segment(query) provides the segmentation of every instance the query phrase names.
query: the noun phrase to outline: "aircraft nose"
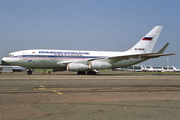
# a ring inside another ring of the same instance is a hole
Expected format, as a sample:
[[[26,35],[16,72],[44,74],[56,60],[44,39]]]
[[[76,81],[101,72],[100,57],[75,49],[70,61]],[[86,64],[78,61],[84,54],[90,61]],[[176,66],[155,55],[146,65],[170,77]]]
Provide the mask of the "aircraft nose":
[[[2,58],[2,62],[3,61],[7,60],[4,58],[6,57]]]
[[[12,65],[21,65],[17,62],[19,62],[18,59],[15,59],[11,57],[6,57],[2,58],[2,62],[3,60],[4,62]]]
[[[2,61],[7,62],[7,63],[10,62],[8,58],[6,57],[2,58]]]
[[[2,60],[3,62],[5,59],[5,57],[3,57]]]

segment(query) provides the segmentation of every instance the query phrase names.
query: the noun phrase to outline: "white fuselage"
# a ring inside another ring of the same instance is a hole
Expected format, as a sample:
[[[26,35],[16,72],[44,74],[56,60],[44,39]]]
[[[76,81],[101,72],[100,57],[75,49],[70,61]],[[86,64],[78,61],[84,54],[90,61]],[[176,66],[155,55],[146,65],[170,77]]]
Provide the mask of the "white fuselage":
[[[94,51],[89,51],[69,50],[52,50],[40,49],[37,49],[33,50],[26,50],[14,52],[11,53],[7,56],[3,58],[3,60],[13,65],[15,65],[22,66],[27,68],[46,69],[53,69],[66,70],[67,64],[63,64],[69,61],[73,62],[74,63],[80,63],[87,64],[88,66],[89,62],[86,60],[93,59],[104,58],[116,56],[122,56],[131,54],[132,55],[136,53],[124,52],[114,52]],[[148,59],[143,59],[139,58],[135,59],[129,58],[129,59],[121,61],[113,62],[110,68],[116,68],[123,67],[139,63]],[[94,61],[100,61],[107,62],[109,63],[108,59],[100,59]]]

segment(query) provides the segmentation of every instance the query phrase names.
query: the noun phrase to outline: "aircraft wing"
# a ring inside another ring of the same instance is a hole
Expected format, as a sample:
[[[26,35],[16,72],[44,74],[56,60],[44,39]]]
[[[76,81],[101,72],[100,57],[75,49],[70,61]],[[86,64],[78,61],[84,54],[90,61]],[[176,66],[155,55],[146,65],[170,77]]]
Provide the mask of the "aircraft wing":
[[[118,56],[112,56],[104,58],[105,57],[99,58],[95,58],[83,60],[76,60],[70,61],[72,60],[68,61],[60,61],[56,64],[60,63],[67,64],[72,63],[76,63],[74,62],[79,63],[84,63],[86,64],[90,62],[91,61],[105,59],[109,61],[107,62],[113,63],[124,60],[133,59],[140,59],[144,58],[145,59],[156,58],[161,56],[165,56],[176,55],[175,53],[165,54],[163,54],[163,53],[169,44],[170,43],[166,43],[158,52],[154,53],[149,53],[137,54],[133,54]]]
[[[124,60],[133,59],[139,59],[143,58],[147,59],[154,58],[162,56],[166,56],[175,55],[175,53],[165,54],[151,53],[147,53],[143,54],[136,54],[130,55],[116,56],[109,57],[103,58],[96,58],[84,60],[67,61],[65,61],[59,62],[64,64],[75,63],[87,63],[91,61],[104,59],[108,59],[109,61],[109,62],[113,63]]]
[[[144,54],[140,54],[128,55],[120,56],[108,57],[108,59],[122,59],[123,60],[131,58],[143,58],[141,57],[147,58],[151,58],[163,56],[175,55],[175,53],[165,54],[151,53],[146,54],[148,53]]]
[[[162,56],[166,56],[175,55],[175,53],[165,54],[151,53],[148,53],[144,54],[137,54],[131,55],[117,56],[105,58],[110,60],[110,62],[115,62],[123,60],[134,59],[139,59],[143,58],[147,59],[154,58]]]
[[[154,54],[146,56],[149,58],[154,58],[162,56],[165,56],[176,55],[176,53],[163,54],[158,54],[156,53]]]

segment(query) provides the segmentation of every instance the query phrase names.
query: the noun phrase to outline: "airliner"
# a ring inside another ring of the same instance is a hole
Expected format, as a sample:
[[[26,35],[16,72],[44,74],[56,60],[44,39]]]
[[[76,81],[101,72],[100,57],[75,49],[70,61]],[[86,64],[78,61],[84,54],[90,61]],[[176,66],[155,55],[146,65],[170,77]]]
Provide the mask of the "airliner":
[[[141,69],[136,69],[135,72],[147,72],[143,66],[141,64]]]
[[[180,72],[180,69],[175,68],[177,67],[172,66],[174,72]]]
[[[163,71],[161,67],[161,69],[155,69],[151,66],[150,65],[150,70],[151,68],[153,72],[162,72]]]
[[[162,72],[174,72],[174,70],[172,69],[164,69],[162,66],[161,69],[162,67]]]
[[[147,68],[142,66],[141,64],[141,69],[139,69],[143,72],[148,72]]]
[[[141,70],[140,68],[139,72],[163,72],[167,71],[163,69],[165,68],[161,67],[161,69],[154,69],[151,65],[150,68],[147,68],[145,65],[144,68],[141,64]]]
[[[175,55],[174,53],[168,54],[164,54],[165,49],[166,49],[169,44],[170,43],[167,43],[158,51],[154,53],[152,51],[157,40],[162,29],[162,26],[155,26],[150,32],[143,37],[140,41],[127,51],[121,52],[99,51],[91,51],[69,50],[58,50],[42,49],[38,49],[24,50],[10,53],[2,59],[4,61],[9,64],[14,65],[25,67],[28,69],[27,74],[31,75],[32,73],[32,69],[52,69],[58,71],[76,71],[78,75],[79,74],[96,74],[96,71],[99,70],[107,69],[120,68],[140,63],[149,59],[158,57],[163,56]]]
[[[148,68],[145,66],[144,65],[144,70],[147,72],[154,72],[153,68],[150,66],[150,68]]]

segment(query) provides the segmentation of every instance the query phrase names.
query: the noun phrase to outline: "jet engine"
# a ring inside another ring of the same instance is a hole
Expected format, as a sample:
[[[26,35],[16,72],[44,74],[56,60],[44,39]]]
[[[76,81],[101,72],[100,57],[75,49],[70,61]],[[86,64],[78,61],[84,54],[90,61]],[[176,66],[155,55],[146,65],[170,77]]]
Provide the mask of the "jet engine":
[[[87,71],[89,68],[89,66],[85,64],[75,63],[71,63],[67,65],[67,71]]]
[[[91,61],[93,62],[89,62],[89,69],[96,69],[100,70],[104,69],[108,69],[112,67],[112,64],[107,62],[99,61]]]

